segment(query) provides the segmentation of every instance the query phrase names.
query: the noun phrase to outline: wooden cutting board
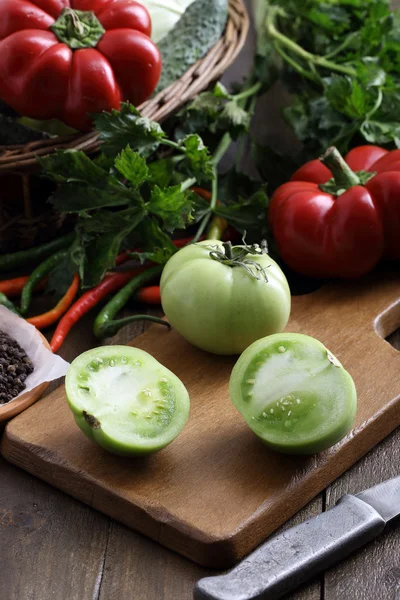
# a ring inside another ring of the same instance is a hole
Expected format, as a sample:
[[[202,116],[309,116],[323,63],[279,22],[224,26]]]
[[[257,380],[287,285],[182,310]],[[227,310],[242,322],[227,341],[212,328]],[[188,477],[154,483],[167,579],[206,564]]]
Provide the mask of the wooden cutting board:
[[[354,428],[341,443],[317,456],[297,457],[280,455],[266,448],[249,430],[229,400],[228,381],[234,359],[209,355],[192,347],[177,334],[155,326],[131,343],[152,354],[182,379],[189,391],[192,405],[190,419],[182,434],[166,449],[155,455],[142,459],[122,459],[107,453],[88,441],[76,426],[66,403],[63,386],[10,422],[3,437],[2,452],[9,461],[123,523],[203,565],[219,568],[230,566],[250,551],[395,428],[400,422],[400,353],[383,339],[400,325],[400,277],[391,272],[374,276],[359,283],[331,285],[311,294],[293,298],[293,312],[287,331],[301,332],[317,337],[336,355],[354,377],[360,399]]]

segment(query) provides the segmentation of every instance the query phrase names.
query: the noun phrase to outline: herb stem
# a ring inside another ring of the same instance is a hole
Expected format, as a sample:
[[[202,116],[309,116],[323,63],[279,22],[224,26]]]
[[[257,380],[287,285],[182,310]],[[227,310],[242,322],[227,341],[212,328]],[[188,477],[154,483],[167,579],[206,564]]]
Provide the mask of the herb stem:
[[[381,88],[378,88],[378,92],[377,99],[372,108],[367,114],[366,116],[366,120],[370,119],[376,111],[380,108],[383,98],[383,93]]]
[[[183,192],[190,188],[191,187],[197,182],[196,178],[187,178],[181,185],[181,192]]]
[[[351,76],[355,76],[356,74],[355,70],[344,65],[337,64],[325,58],[325,57],[313,54],[307,51],[295,42],[287,37],[276,28],[275,23],[275,16],[277,15],[278,11],[270,7],[266,21],[266,28],[270,37],[277,41],[283,46],[287,48],[308,62],[333,71]]]
[[[181,152],[182,152],[182,147],[177,143],[172,140],[171,140],[164,138],[161,140],[161,144],[175,149]]]
[[[191,244],[198,242],[207,226],[210,219],[212,215],[211,211],[208,211],[204,216],[200,223],[200,224],[196,233],[191,242]]]
[[[215,166],[217,166],[227,151],[232,141],[232,139],[229,133],[228,132],[223,135],[215,151],[211,160],[212,164]]]
[[[304,77],[314,82],[319,82],[313,73],[306,70],[293,59],[284,51],[279,43],[275,41],[274,47],[278,54],[297,72]]]
[[[342,51],[348,47],[353,40],[354,39],[359,36],[359,32],[357,31],[353,31],[355,32],[350,33],[345,39],[339,46],[329,53],[326,54],[322,57],[325,59],[329,59],[334,57],[341,53]]]
[[[232,99],[236,101],[236,102],[247,98],[255,95],[260,91],[262,87],[262,83],[261,82],[257,82],[249,88],[246,89],[239,93],[232,96]]]

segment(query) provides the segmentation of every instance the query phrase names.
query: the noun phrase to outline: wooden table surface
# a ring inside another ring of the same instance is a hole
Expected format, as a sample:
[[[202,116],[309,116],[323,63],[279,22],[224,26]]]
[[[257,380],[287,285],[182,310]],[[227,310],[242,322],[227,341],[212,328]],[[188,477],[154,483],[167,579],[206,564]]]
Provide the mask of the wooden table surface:
[[[196,565],[121,525],[7,463],[0,456],[0,600],[191,600],[194,582],[212,572]],[[290,596],[290,600],[400,600],[400,524],[397,520],[378,539]],[[285,525],[289,527],[332,507],[344,493],[355,493],[400,473],[400,428],[393,433]],[[257,111],[257,135],[281,147],[288,146],[292,141],[279,116],[279,108],[286,99],[280,88],[276,88],[260,101]],[[79,353],[97,344],[91,333],[92,314],[72,331],[60,354],[70,361]],[[252,57],[253,34],[238,60],[225,76],[225,83],[240,79],[248,70]],[[125,343],[144,329],[136,324],[125,328],[113,339],[113,343]],[[390,342],[400,349],[400,332],[391,335]]]

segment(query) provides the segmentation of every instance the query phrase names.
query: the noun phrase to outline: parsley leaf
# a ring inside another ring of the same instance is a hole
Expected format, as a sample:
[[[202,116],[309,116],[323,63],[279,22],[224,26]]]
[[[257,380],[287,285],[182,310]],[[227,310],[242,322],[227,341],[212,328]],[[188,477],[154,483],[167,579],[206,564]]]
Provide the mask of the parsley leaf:
[[[146,160],[137,153],[133,152],[129,145],[125,150],[120,153],[115,159],[115,168],[125,177],[132,187],[136,188],[140,187],[143,183],[149,179],[149,170],[147,166]]]
[[[177,138],[186,136],[193,133],[204,134],[221,134],[229,132],[233,140],[237,138],[240,133],[247,133],[249,129],[251,114],[242,108],[234,96],[228,93],[222,84],[217,83],[211,91],[207,91],[200,94],[190,103],[179,112],[174,119],[177,124],[176,133]]]
[[[213,179],[214,174],[214,170],[209,150],[204,144],[200,136],[196,134],[191,134],[179,141],[179,145],[184,152],[186,162],[185,164],[188,174],[195,178],[199,183]]]
[[[105,211],[99,211],[89,218],[85,217],[79,219],[76,229],[77,237],[73,245],[71,256],[79,272],[82,282],[82,287],[89,288],[101,281],[107,271],[115,266],[115,259],[120,250],[123,241],[137,226],[145,216],[145,211],[139,207],[117,212]]]
[[[172,232],[177,228],[184,228],[191,214],[192,208],[192,192],[182,191],[180,184],[162,189],[156,185],[152,190],[149,203],[147,205],[147,209],[151,214],[155,215],[161,219],[165,228],[168,232]]]
[[[155,219],[149,218],[142,222],[135,231],[135,243],[141,246],[141,251],[132,253],[132,258],[138,258],[143,263],[148,260],[161,264],[165,264],[172,255],[176,252],[176,248],[172,242],[170,236],[165,233]]]
[[[115,156],[124,148],[128,145],[142,156],[147,157],[151,155],[157,148],[166,135],[158,123],[140,115],[139,111],[129,103],[122,103],[120,111],[113,110],[109,112],[100,113],[94,116],[95,129],[98,131],[100,140],[103,142],[102,151],[109,156]]]
[[[48,156],[36,158],[39,164],[45,172],[46,176],[58,183],[80,183],[100,185],[107,185],[109,181],[109,173],[83,152],[74,150],[57,150]]]

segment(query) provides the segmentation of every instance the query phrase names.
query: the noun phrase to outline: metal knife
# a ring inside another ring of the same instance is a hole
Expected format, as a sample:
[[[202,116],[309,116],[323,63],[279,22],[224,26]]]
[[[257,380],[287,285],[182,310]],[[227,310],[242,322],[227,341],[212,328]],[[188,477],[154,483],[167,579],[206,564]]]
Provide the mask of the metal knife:
[[[227,574],[203,578],[194,586],[194,600],[277,600],[310,578],[329,567],[373,539],[381,533],[388,522],[400,515],[400,475],[356,495],[344,495],[334,508],[278,535],[263,544]]]

